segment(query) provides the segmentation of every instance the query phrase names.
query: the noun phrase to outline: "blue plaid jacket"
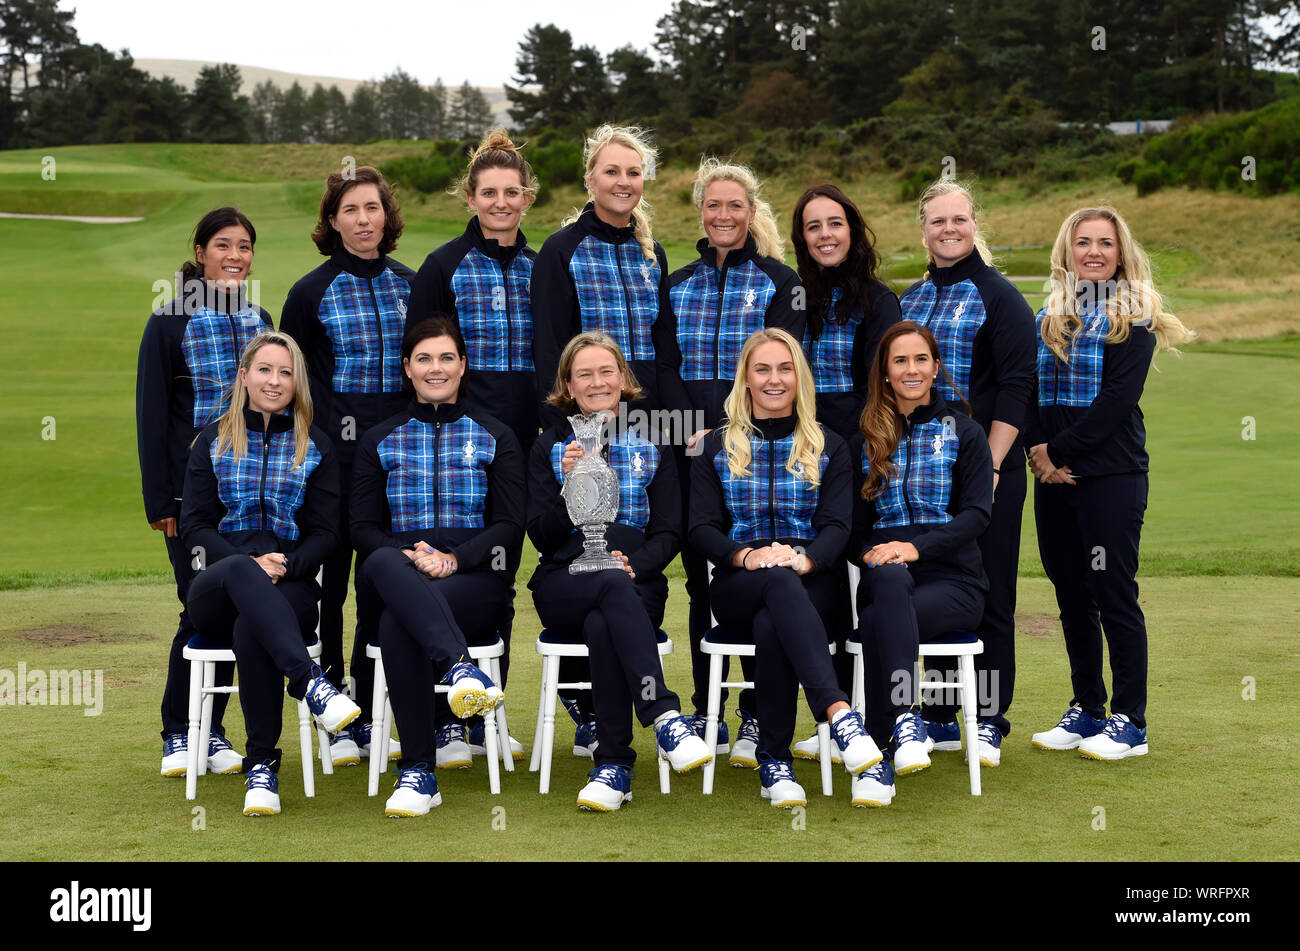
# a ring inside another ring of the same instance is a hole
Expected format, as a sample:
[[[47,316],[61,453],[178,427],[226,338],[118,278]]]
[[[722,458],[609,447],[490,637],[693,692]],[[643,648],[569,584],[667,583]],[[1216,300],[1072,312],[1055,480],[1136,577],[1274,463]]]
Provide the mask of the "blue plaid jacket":
[[[373,260],[357,258],[341,248],[331,255],[330,260],[299,280],[288,293],[279,328],[295,338],[304,353],[310,376],[316,418],[339,448],[342,466],[349,469],[358,438],[367,430],[403,405],[401,351],[413,271],[385,255]]]
[[[187,292],[156,311],[146,325],[139,352],[136,392],[138,451],[147,520],[178,516],[189,450],[199,431],[226,411],[230,392],[244,348],[257,333],[274,329],[266,311],[232,298],[229,310],[215,309],[209,303],[223,304],[227,298],[218,293],[216,300],[191,299]]]
[[[953,385],[939,381],[939,391],[954,409],[965,412],[962,400],[968,401],[974,417],[987,432],[994,420],[1023,430],[1032,405],[1036,355],[1033,314],[1018,289],[974,252],[950,267],[941,268],[931,265],[926,277],[905,291],[900,301],[902,318],[925,326],[937,337],[944,368]],[[1008,455],[1018,457],[1019,435]]]
[[[891,459],[897,471],[874,499],[863,499],[861,491],[871,470],[863,437],[859,433],[850,444],[856,467],[853,537],[848,549],[857,565],[867,549],[882,542],[910,542],[916,547],[920,560],[908,566],[919,583],[923,579],[960,578],[985,591],[987,586],[978,540],[990,523],[993,489],[992,461],[985,433],[976,421],[952,409],[935,390],[930,404],[914,409]]]
[[[362,556],[379,547],[409,547],[417,541],[455,553],[463,569],[486,568],[505,572],[506,564],[496,555],[513,550],[522,535],[525,491],[522,453],[514,436],[502,421],[459,404],[430,405],[412,401],[405,410],[368,431],[359,445],[354,468],[350,515],[353,540]]]
[[[803,341],[804,350],[813,373],[817,392],[849,392],[855,388],[853,367],[856,335],[862,322],[862,314],[852,313],[847,321],[839,322],[824,320],[821,332],[814,341],[809,334]],[[842,287],[833,286],[826,312],[830,312],[843,293]]]
[[[650,519],[650,501],[647,488],[659,470],[662,454],[660,448],[635,433],[623,433],[604,447],[604,458],[618,477],[619,501],[615,522],[645,533]],[[565,450],[575,437],[571,435],[567,439],[553,443],[550,453],[552,468],[557,484],[563,487],[564,477],[562,461]]]
[[[1070,362],[1063,364],[1042,340],[1041,331],[1045,308],[1037,314],[1036,323],[1039,332],[1037,361],[1038,381],[1038,402],[1039,407],[1056,405],[1081,407],[1091,405],[1101,389],[1106,340],[1111,325],[1104,300],[1081,305],[1078,316],[1083,324],[1069,341]]]
[[[196,440],[188,462],[179,530],[187,548],[201,550],[204,563],[208,565],[234,554],[253,555],[280,552],[288,554],[287,577],[310,581],[325,558],[338,542],[339,498],[338,462],[328,438],[315,426],[309,430],[307,452],[300,466],[293,465],[295,445],[292,410],[264,422],[261,412],[244,409],[248,451],[236,461],[232,447],[216,452],[218,423],[209,424]]]
[[[712,431],[705,439],[702,456],[692,461],[690,542],[718,565],[730,569],[730,557],[743,547],[776,541],[804,547],[819,571],[826,570],[843,553],[851,519],[851,473],[845,442],[822,426],[825,444],[818,462],[821,483],[813,487],[801,470],[793,473],[785,467],[793,446],[795,416],[778,419],[755,419],[757,434],[751,438],[751,460],[748,478],[731,474],[722,428]]]

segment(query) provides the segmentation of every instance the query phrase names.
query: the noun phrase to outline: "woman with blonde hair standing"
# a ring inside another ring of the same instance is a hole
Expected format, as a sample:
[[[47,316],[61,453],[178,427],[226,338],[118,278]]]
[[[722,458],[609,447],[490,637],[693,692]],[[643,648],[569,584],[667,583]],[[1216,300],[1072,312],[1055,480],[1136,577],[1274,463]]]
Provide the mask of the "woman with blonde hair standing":
[[[543,244],[533,268],[531,293],[538,392],[543,425],[560,422],[558,409],[544,404],[566,342],[580,332],[605,331],[619,346],[645,392],[648,408],[686,404],[675,368],[681,359],[669,320],[660,319],[668,270],[665,252],[652,235],[652,211],[644,195],[644,182],[654,175],[656,153],[646,132],[638,128],[604,125],[589,134],[584,148],[585,182],[591,201]]]
[[[901,295],[901,316],[931,330],[939,344],[941,360],[951,380],[936,383],[947,404],[955,408],[969,402],[973,418],[986,432],[994,469],[994,492],[991,523],[979,541],[989,586],[979,632],[986,648],[976,661],[981,681],[989,683],[988,703],[979,710],[978,752],[982,766],[994,767],[1000,763],[1002,740],[1012,729],[1006,715],[1013,698],[1015,669],[1014,648],[1014,618],[1022,513],[1027,484],[1022,436],[1034,389],[1034,337],[1032,312],[1017,288],[993,266],[991,254],[979,229],[978,212],[969,188],[955,181],[940,180],[920,195],[918,220],[929,260],[926,276]],[[937,750],[957,750],[961,744],[954,706],[940,705],[926,709],[926,729]]]
[[[782,262],[784,246],[770,205],[761,198],[759,180],[749,168],[709,157],[699,164],[692,191],[705,236],[697,243],[698,258],[668,277],[669,314],[682,357],[680,372],[692,425],[701,427],[676,454],[685,512],[689,509],[691,456],[705,434],[724,423],[723,404],[733,385],[735,368],[744,343],[755,330],[779,326],[798,341],[803,335],[805,321],[799,276]],[[708,564],[704,555],[687,544],[681,552],[690,604],[689,630],[694,688],[692,725],[701,736],[704,731],[703,709],[707,698],[708,659],[699,651],[699,643],[712,624],[708,592]],[[752,698],[746,691],[740,700],[741,727],[730,761],[733,766],[756,768],[757,722],[752,713]],[[728,752],[726,720],[720,720],[716,753]],[[748,679],[752,679],[751,658],[741,660]]]
[[[1195,336],[1166,307],[1154,285],[1149,259],[1116,209],[1102,206],[1077,210],[1063,222],[1052,251],[1051,293],[1038,318],[1038,401],[1029,431],[1030,461],[1035,477],[1035,517],[1042,564],[1055,589],[1071,671],[1072,700],[1057,726],[1031,738],[1035,747],[1052,750],[1079,749],[1084,757],[1110,761],[1148,753],[1146,722],[1147,636],[1136,583],[1141,528],[1148,497],[1148,459],[1144,419],[1138,403],[1153,356]],[[1105,719],[1106,689],[1102,674],[1102,632],[1108,645],[1114,687],[1110,717]],[[1104,565],[1098,567],[1097,551],[1104,552]]]

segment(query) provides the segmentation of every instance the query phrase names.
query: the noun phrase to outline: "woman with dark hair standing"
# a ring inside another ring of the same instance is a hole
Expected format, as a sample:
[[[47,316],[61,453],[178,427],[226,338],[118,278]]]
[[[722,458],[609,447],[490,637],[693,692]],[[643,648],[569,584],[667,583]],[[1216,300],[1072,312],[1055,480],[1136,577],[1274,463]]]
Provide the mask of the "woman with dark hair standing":
[[[742,347],[752,332],[765,327],[780,327],[799,340],[805,328],[798,276],[782,262],[784,249],[772,210],[760,194],[760,182],[749,168],[707,157],[699,164],[692,192],[705,235],[697,244],[698,258],[668,277],[669,312],[682,356],[680,373],[696,430],[689,444],[678,449],[676,461],[682,486],[684,514],[689,508],[691,458],[706,432],[724,423],[723,404],[733,384],[735,368]],[[687,543],[681,552],[690,600],[689,629],[694,687],[692,724],[699,736],[704,734],[709,662],[698,646],[712,625],[708,591],[710,578],[707,559]],[[751,695],[743,693],[738,706],[741,724],[730,760],[732,766],[755,768],[757,735]],[[720,714],[716,753],[728,752],[728,729]],[[747,680],[752,680],[752,658],[741,659]]]
[[[1077,749],[1086,758],[1111,761],[1148,753],[1146,713],[1148,655],[1145,619],[1138,600],[1139,541],[1148,495],[1146,432],[1139,399],[1155,355],[1195,336],[1166,307],[1154,284],[1149,258],[1117,210],[1103,206],[1077,210],[1062,223],[1051,256],[1051,293],[1038,318],[1038,406],[1029,431],[1030,461],[1035,477],[1035,516],[1041,560],[1055,589],[1071,672],[1072,694],[1069,707],[1055,728],[1032,735],[1033,746],[1051,750]],[[1102,670],[1102,632],[1108,645],[1113,684],[1110,718],[1105,717],[1107,693]],[[1104,552],[1103,570],[1097,570],[1096,552]]]
[[[388,183],[375,168],[363,166],[328,176],[312,238],[320,253],[330,259],[298,281],[288,294],[279,326],[299,343],[306,358],[317,404],[319,424],[338,449],[343,500],[339,544],[324,564],[321,615],[322,664],[331,683],[340,688],[344,682],[342,613],[352,567],[353,545],[347,534],[347,501],[357,440],[371,427],[399,410],[403,403],[400,351],[414,272],[390,257],[404,228],[400,212]],[[335,735],[331,751],[335,765],[357,764],[368,753],[373,666],[365,656],[365,645],[374,632],[356,632],[350,666],[363,716],[347,735]],[[374,614],[358,604],[358,617]]]
[[[163,776],[184,776],[187,758],[186,731],[189,666],[181,652],[195,631],[185,606],[196,568],[178,532],[182,490],[190,447],[199,432],[226,412],[243,349],[261,331],[273,329],[268,313],[247,298],[246,282],[252,263],[256,232],[250,220],[234,207],[210,210],[198,223],[190,241],[194,258],[182,264],[176,296],[148,318],[139,353],[136,396],[138,450],[146,515],[152,529],[163,532],[182,610],[171,648],[162,704]],[[239,770],[241,759],[225,740],[222,722],[227,694],[216,696],[207,767],[212,773],[231,773]],[[229,684],[233,671],[223,664],[217,675],[222,684]]]
[[[259,334],[244,351],[228,411],[196,438],[186,473],[180,531],[187,547],[204,552],[205,565],[191,585],[187,602],[196,627],[205,637],[232,644],[240,676],[239,695],[247,726],[245,816],[279,814],[278,784],[284,681],[292,698],[304,700],[327,731],[341,730],[361,712],[353,701],[338,693],[308,656],[304,643],[314,640],[319,589],[315,579],[320,563],[335,543],[338,504],[337,465],[329,440],[311,424],[313,409],[303,356],[290,336],[275,332]]]
[[[529,291],[535,253],[528,245],[519,223],[537,194],[538,180],[526,159],[504,129],[491,130],[471,155],[465,176],[451,190],[464,196],[473,215],[462,235],[430,252],[413,281],[406,325],[408,329],[431,316],[444,314],[456,324],[465,339],[468,358],[469,399],[510,426],[526,457],[539,429],[532,344],[533,328]],[[447,723],[440,733],[438,766],[468,766],[471,752],[484,753],[481,720],[472,721],[467,738],[464,723]],[[501,659],[502,689],[508,680],[511,622],[501,632],[507,651]],[[507,553],[512,580],[521,559],[521,546]],[[511,753],[516,758],[523,757],[523,747],[511,737]]]
[[[436,763],[435,682],[450,684],[450,712],[458,717],[489,714],[503,699],[503,691],[467,659],[467,641],[495,640],[513,596],[508,573],[498,554],[518,545],[524,521],[524,463],[516,438],[505,424],[463,401],[467,358],[459,330],[447,318],[430,318],[406,332],[401,349],[402,368],[412,399],[402,411],[366,432],[357,451],[351,506],[351,529],[361,566],[359,600],[375,609],[374,625],[381,645],[396,724],[404,742],[396,791],[386,804],[387,816],[420,816],[442,802],[431,767]]]
[[[876,276],[879,260],[875,250],[875,237],[857,207],[836,185],[824,184],[806,190],[794,207],[791,236],[800,279],[805,289],[808,319],[803,344],[816,381],[818,420],[847,441],[857,432],[858,418],[866,401],[868,377],[879,341],[887,328],[901,319],[897,295]]]
[[[832,572],[841,561],[851,524],[851,473],[846,444],[816,421],[812,375],[797,341],[782,329],[756,330],[744,345],[726,407],[727,425],[708,434],[692,470],[691,541],[717,565],[710,596],[718,621],[734,637],[752,636],[755,647],[755,687],[759,737],[757,745],[762,797],[779,807],[806,806],[805,792],[795,779],[789,748],[795,724],[795,704],[800,683],[814,717],[827,720],[846,769],[855,775],[880,761],[881,755],[837,684],[828,649],[828,626],[844,621],[834,602],[840,585]]]
[[[550,630],[580,636],[589,649],[589,681],[600,739],[593,752],[595,766],[578,797],[579,808],[612,812],[631,799],[633,706],[642,725],[654,727],[659,748],[676,771],[690,771],[713,757],[680,712],[678,697],[665,685],[655,637],[662,620],[669,587],[663,573],[679,546],[681,520],[680,501],[672,454],[636,431],[615,432],[600,450],[617,477],[619,498],[616,520],[605,528],[608,547],[624,568],[574,575],[568,567],[583,551],[583,536],[570,519],[562,488],[584,451],[567,421],[545,431],[530,456],[528,530],[541,558],[530,584],[540,620]],[[564,412],[585,415],[615,411],[620,401],[637,398],[640,389],[615,341],[603,332],[586,332],[572,339],[562,352],[550,402]]]
[[[929,331],[910,321],[892,325],[881,339],[869,379],[869,394],[858,435],[849,443],[857,477],[854,531],[849,545],[850,557],[863,567],[859,599],[868,728],[886,758],[854,778],[854,806],[888,806],[894,797],[894,778],[929,767],[929,739],[919,712],[920,696],[914,673],[921,642],[972,627],[980,620],[987,584],[977,541],[989,523],[992,491],[992,464],[983,430],[965,414],[952,411],[935,386],[943,374],[937,341]]]
[[[793,211],[791,236],[801,281],[805,289],[808,320],[802,344],[815,378],[818,421],[847,441],[857,433],[859,416],[866,401],[869,374],[879,342],[886,329],[900,319],[898,299],[891,289],[877,278],[878,259],[874,236],[857,206],[834,184],[823,184],[804,191]],[[836,638],[837,653],[833,661],[841,688],[848,690],[852,682],[852,664],[842,638]],[[815,736],[795,744],[794,756],[816,760],[819,746]],[[842,591],[836,601],[848,617],[850,606],[847,574],[840,570]],[[853,624],[848,620],[836,629],[847,631]]]
[[[991,523],[979,542],[989,586],[979,632],[986,648],[975,660],[980,680],[989,684],[988,704],[980,709],[978,748],[981,765],[995,768],[1000,762],[1000,744],[1011,728],[1006,713],[1013,699],[1015,670],[1014,620],[1022,512],[1026,492],[1025,453],[1021,432],[1026,423],[1034,390],[1035,354],[1033,315],[1021,292],[992,265],[992,257],[980,232],[974,200],[966,186],[947,180],[934,183],[920,195],[918,220],[929,259],[927,275],[907,290],[901,298],[902,316],[933,331],[950,381],[939,380],[939,390],[952,408],[968,401],[974,418],[986,431],[994,468],[994,491]],[[960,749],[960,734],[953,705],[941,705],[926,710],[927,730],[939,751]]]

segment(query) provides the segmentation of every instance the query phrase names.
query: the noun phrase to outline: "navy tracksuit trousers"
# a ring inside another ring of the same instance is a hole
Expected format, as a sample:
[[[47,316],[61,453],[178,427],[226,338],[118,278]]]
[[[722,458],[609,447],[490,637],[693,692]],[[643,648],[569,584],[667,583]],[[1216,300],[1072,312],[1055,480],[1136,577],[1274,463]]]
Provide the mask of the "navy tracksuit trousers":
[[[551,632],[579,635],[588,646],[593,707],[598,727],[599,742],[594,755],[596,765],[632,766],[635,760],[629,710],[634,708],[640,724],[649,727],[660,714],[681,708],[679,698],[665,685],[657,645],[657,630],[662,620],[667,591],[665,583],[638,584],[622,570],[607,570],[585,575],[571,575],[565,565],[542,569],[547,573],[534,585],[534,601],[541,622]]]
[[[1146,472],[1082,478],[1074,485],[1035,485],[1035,515],[1040,552],[1044,568],[1055,589],[1071,672],[1072,702],[1097,719],[1104,718],[1107,693],[1102,674],[1102,632],[1109,649],[1114,692],[1110,712],[1127,715],[1139,729],[1144,727],[1147,692],[1148,647],[1144,616],[1138,602],[1137,574],[1140,534],[1148,498],[1148,477]]]
[[[283,579],[275,583],[251,557],[233,554],[199,572],[190,586],[188,608],[195,625],[206,638],[232,644],[239,675],[239,696],[245,719],[248,738],[243,771],[270,759],[278,772],[282,752],[277,746],[282,726],[284,680],[287,676],[289,696],[299,700],[306,695],[312,664],[304,645],[315,640],[319,589],[314,581]]]
[[[865,673],[866,727],[882,751],[892,742],[893,726],[899,715],[920,705],[920,693],[915,671],[921,643],[959,630],[974,630],[985,606],[982,592],[974,585],[958,579],[936,578],[917,581],[914,569],[899,565],[885,565],[873,568],[863,567],[858,600],[862,606],[860,625]]]
[[[731,638],[744,639],[751,631],[755,650],[756,715],[759,723],[758,752],[790,763],[798,687],[802,683],[809,707],[817,721],[825,721],[827,707],[849,699],[839,686],[828,650],[828,625],[832,630],[844,614],[838,597],[843,591],[834,572],[801,576],[785,567],[749,571],[742,569],[719,571],[714,578],[711,595],[715,616]]]
[[[402,744],[401,770],[422,762],[433,768],[436,752],[435,685],[452,665],[467,655],[467,643],[494,640],[509,608],[511,592],[505,581],[493,572],[473,571],[433,580],[420,572],[402,550],[382,547],[371,553],[362,563],[362,587],[373,590],[383,608],[376,623],[390,699]]]

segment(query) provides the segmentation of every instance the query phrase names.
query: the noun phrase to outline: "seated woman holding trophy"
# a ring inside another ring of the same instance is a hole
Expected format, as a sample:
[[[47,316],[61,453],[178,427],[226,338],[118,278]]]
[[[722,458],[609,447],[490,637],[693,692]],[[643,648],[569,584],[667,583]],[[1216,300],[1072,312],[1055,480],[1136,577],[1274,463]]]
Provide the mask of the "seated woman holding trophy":
[[[656,640],[669,589],[663,571],[679,549],[682,517],[681,498],[670,452],[656,445],[652,433],[610,431],[620,401],[640,398],[641,390],[616,342],[603,332],[586,332],[572,338],[562,352],[549,403],[574,416],[545,430],[531,448],[527,531],[541,558],[530,583],[539,617],[548,630],[572,635],[588,644],[593,705],[600,731],[589,782],[578,794],[580,808],[612,812],[631,799],[633,752],[630,707],[644,727],[653,725],[660,751],[676,771],[684,772],[705,764],[712,756],[681,714],[678,697],[664,684]]]

